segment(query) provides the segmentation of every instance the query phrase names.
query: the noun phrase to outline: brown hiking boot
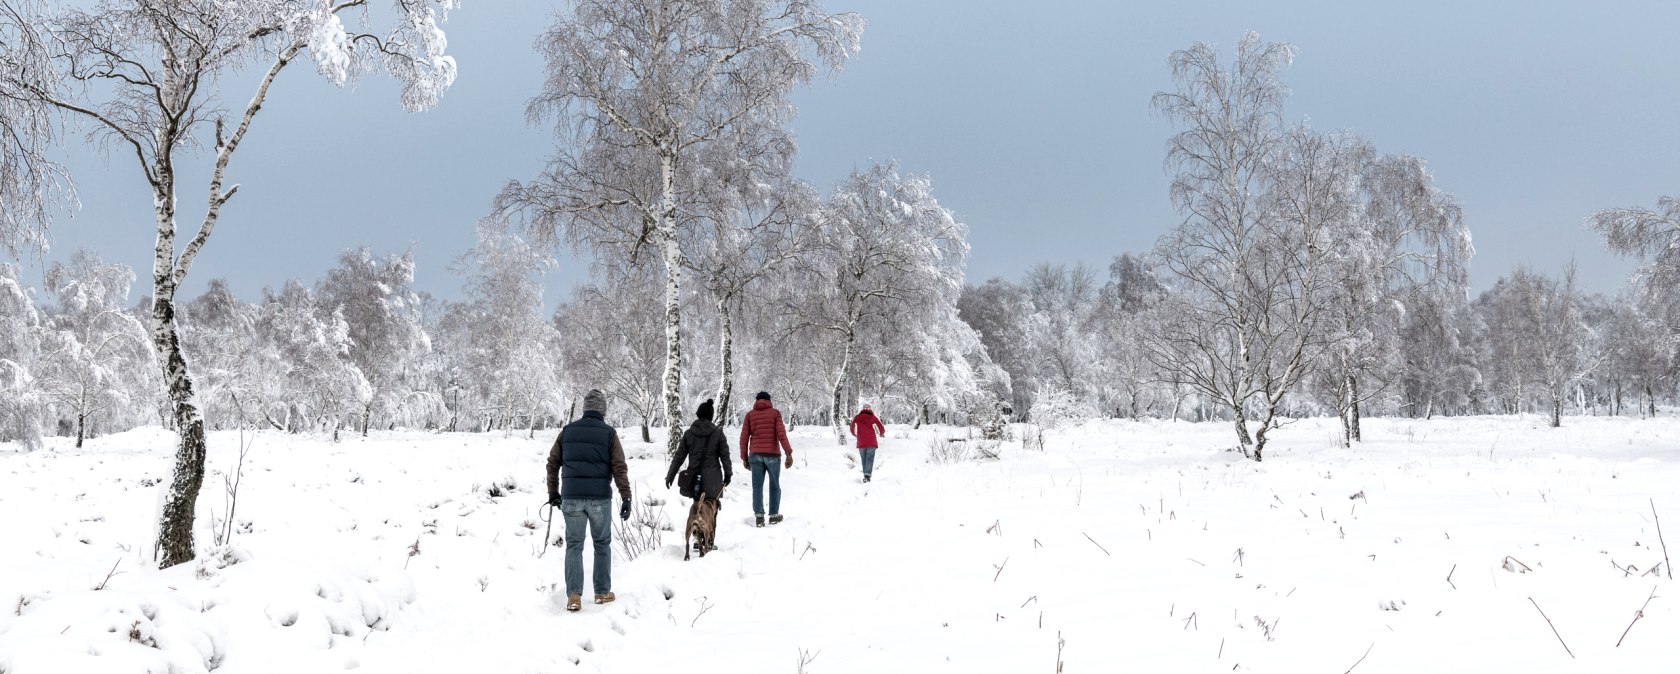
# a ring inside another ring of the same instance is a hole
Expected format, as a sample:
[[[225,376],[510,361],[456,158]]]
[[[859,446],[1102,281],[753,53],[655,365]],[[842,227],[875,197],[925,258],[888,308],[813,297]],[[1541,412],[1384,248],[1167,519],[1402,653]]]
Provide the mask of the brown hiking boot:
[[[570,612],[576,612],[581,610],[581,593],[573,593],[568,595],[566,606],[566,610]]]
[[[616,599],[615,595],[610,591],[603,594],[596,594],[593,601],[597,604],[604,604],[612,602]]]

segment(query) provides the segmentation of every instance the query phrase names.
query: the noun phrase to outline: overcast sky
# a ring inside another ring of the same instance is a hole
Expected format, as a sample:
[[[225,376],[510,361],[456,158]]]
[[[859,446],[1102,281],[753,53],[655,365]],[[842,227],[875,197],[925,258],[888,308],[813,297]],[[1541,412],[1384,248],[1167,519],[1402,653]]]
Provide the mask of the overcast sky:
[[[1179,218],[1169,203],[1162,159],[1172,126],[1148,110],[1151,93],[1172,87],[1165,59],[1195,41],[1214,42],[1225,55],[1245,30],[1299,47],[1287,72],[1290,118],[1362,134],[1382,151],[1426,158],[1441,188],[1458,196],[1475,239],[1472,288],[1478,292],[1520,263],[1553,274],[1574,258],[1586,289],[1611,293],[1621,286],[1633,263],[1607,255],[1581,221],[1599,207],[1652,206],[1660,195],[1680,193],[1680,2],[1269,2],[1123,3],[1106,0],[827,0],[827,10],[860,12],[868,21],[861,53],[842,74],[797,93],[798,173],[825,193],[852,167],[896,157],[904,170],[931,176],[937,198],[971,228],[968,279],[1018,278],[1036,262],[1087,262],[1102,271],[1119,252],[1147,250]],[[345,249],[365,244],[381,254],[414,248],[419,290],[458,298],[461,279],[446,268],[473,240],[473,225],[503,181],[533,177],[553,145],[552,135],[524,123],[524,104],[540,85],[542,63],[531,45],[561,3],[530,0],[467,0],[446,25],[460,78],[433,112],[404,114],[390,82],[372,78],[347,91],[334,89],[303,63],[283,75],[229,170],[240,187],[183,292],[196,297],[210,278],[223,277],[247,300],[294,277],[313,284]],[[54,259],[84,245],[137,268],[144,294],[154,236],[149,195],[129,156],[78,149],[69,159],[79,184],[82,210],[55,225]],[[199,172],[180,182],[184,231],[202,214],[204,176]],[[570,260],[553,276],[548,304],[586,274]],[[242,85],[226,96],[235,106],[250,94]]]

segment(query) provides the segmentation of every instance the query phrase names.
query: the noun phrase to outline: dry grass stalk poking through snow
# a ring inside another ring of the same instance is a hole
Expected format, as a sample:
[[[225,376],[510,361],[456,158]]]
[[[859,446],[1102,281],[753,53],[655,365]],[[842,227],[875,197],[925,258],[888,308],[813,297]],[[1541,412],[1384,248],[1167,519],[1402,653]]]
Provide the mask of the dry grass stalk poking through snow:
[[[625,561],[631,561],[662,546],[664,532],[672,530],[673,526],[663,510],[664,500],[650,496],[636,503],[629,522],[615,523],[615,538],[618,543],[618,551]]]
[[[808,674],[809,671],[808,666],[820,655],[821,650],[812,651],[803,648],[799,649],[798,674]]]

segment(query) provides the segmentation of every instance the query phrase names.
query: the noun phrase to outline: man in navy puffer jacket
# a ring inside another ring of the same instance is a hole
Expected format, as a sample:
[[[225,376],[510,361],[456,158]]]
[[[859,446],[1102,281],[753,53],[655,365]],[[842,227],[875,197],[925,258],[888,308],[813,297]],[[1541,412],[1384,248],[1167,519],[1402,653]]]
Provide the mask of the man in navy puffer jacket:
[[[611,546],[610,501],[612,484],[616,483],[621,500],[620,519],[627,520],[631,510],[631,493],[625,455],[616,430],[603,420],[607,402],[601,390],[591,390],[585,395],[583,416],[563,427],[551,450],[546,467],[549,504],[560,510],[565,522],[565,575],[568,598],[567,611],[580,611],[583,579],[582,553],[586,528],[593,544],[593,586],[595,603],[604,604],[616,599],[611,590]]]

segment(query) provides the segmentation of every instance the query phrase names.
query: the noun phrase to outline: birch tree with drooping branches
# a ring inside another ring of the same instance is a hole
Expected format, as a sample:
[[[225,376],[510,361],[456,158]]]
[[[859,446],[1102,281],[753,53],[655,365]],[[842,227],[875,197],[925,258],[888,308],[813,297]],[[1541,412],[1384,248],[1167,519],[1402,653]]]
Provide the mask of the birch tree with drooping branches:
[[[793,292],[782,300],[790,330],[812,334],[819,349],[828,355],[829,419],[839,444],[846,443],[844,394],[852,376],[858,336],[868,323],[896,315],[909,308],[939,316],[957,316],[967,252],[967,227],[933,197],[930,178],[900,172],[896,161],[854,170],[823,203],[820,233],[811,254],[801,257],[795,270],[805,281],[788,289]],[[895,334],[898,339],[916,339],[913,332]]]
[[[787,125],[793,115],[790,92],[823,72],[836,72],[857,50],[864,21],[854,14],[830,14],[812,0],[572,0],[558,20],[536,43],[547,62],[547,79],[527,110],[532,121],[554,120],[561,145],[539,178],[506,186],[497,200],[498,211],[521,213],[538,241],[560,242],[638,264],[645,251],[657,255],[663,269],[666,349],[663,394],[672,453],[680,440],[683,419],[682,274],[704,194],[719,189],[716,173],[745,171],[757,180],[773,183],[786,174],[793,147]]]

